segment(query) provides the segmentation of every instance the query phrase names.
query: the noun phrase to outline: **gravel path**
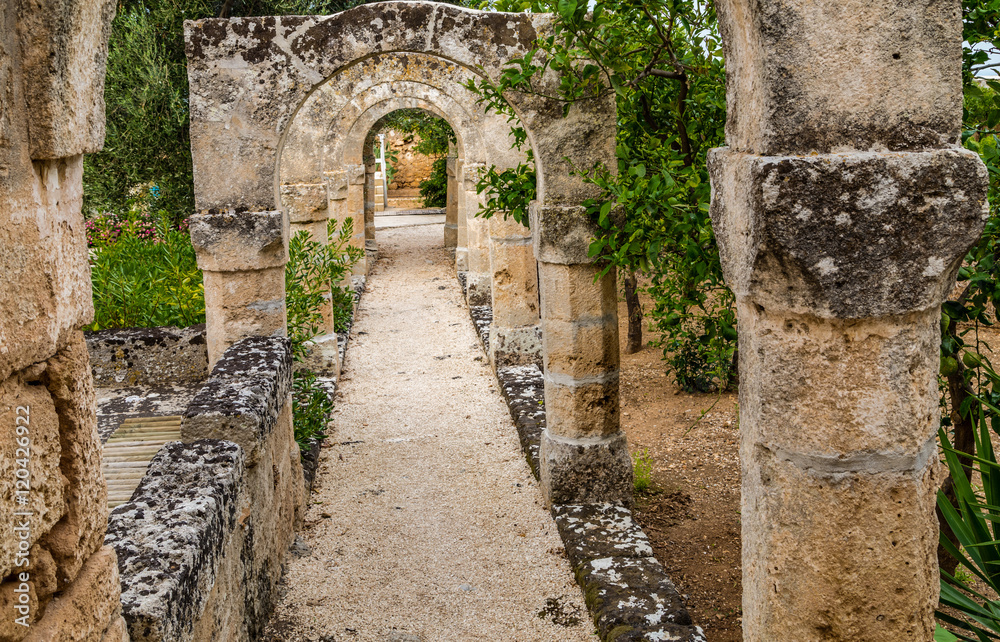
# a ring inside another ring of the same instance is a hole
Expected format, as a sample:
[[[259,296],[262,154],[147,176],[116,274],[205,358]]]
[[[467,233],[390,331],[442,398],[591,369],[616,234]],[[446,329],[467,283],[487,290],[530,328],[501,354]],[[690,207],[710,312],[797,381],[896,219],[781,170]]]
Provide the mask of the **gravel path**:
[[[521,453],[515,431],[475,335],[453,271],[453,258],[442,248],[442,225],[390,229],[377,232],[381,256],[359,308],[338,396],[338,406],[309,510],[300,557],[289,560],[284,593],[270,628],[272,640],[413,642],[491,640],[529,641],[596,640],[559,537]]]

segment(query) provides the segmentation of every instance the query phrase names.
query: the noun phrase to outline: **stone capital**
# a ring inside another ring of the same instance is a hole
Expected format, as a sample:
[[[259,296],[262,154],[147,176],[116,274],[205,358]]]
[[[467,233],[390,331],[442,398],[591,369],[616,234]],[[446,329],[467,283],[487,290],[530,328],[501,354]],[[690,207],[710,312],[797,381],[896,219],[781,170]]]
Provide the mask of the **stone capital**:
[[[726,281],[738,297],[748,297],[762,308],[825,318],[858,319],[904,314],[933,308],[945,300],[965,253],[978,238],[987,217],[987,171],[977,155],[961,148],[916,152],[825,154],[804,156],[759,156],[722,149],[710,151],[709,168],[712,179],[712,216]]]
[[[309,184],[304,183],[285,185],[280,186],[282,207],[288,214],[290,223],[307,223],[317,221],[325,221],[328,217],[328,201],[327,184],[324,182]]]
[[[248,271],[283,266],[287,261],[288,251],[285,230],[286,222],[281,211],[249,212],[229,212],[198,214],[190,218],[190,231],[199,269],[218,272]]]
[[[347,198],[347,189],[348,183],[347,176],[347,172],[343,170],[324,172],[324,179],[326,183],[328,192],[328,198],[331,200],[343,200]]]
[[[588,256],[588,251],[597,228],[582,206],[544,206],[533,200],[529,207],[530,226],[536,259],[541,262],[568,265],[593,263],[594,259]]]
[[[353,185],[363,185],[365,180],[366,167],[363,163],[361,164],[354,164],[345,166],[346,179],[348,184]]]

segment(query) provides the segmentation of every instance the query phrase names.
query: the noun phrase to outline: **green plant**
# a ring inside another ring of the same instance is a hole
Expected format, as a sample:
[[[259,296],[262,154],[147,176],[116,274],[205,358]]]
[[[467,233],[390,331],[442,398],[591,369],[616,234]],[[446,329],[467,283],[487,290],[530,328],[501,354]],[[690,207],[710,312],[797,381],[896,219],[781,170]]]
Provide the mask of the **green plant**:
[[[90,258],[95,320],[86,330],[128,327],[149,327],[170,325],[184,327],[205,322],[205,308],[202,275],[196,264],[195,255],[188,233],[171,226],[167,213],[161,213],[156,220],[153,234],[145,227],[122,225],[111,240],[105,239],[91,248]]]
[[[306,344],[318,334],[323,322],[323,309],[329,296],[331,300],[335,323],[343,327],[349,314],[353,294],[349,288],[345,288],[342,283],[349,278],[352,268],[363,255],[364,251],[349,244],[353,231],[353,219],[348,217],[338,231],[335,221],[328,221],[327,232],[328,240],[325,244],[312,238],[308,231],[299,231],[289,240],[289,259],[285,269],[285,281],[288,337],[291,341],[293,354],[297,360],[305,356]]]
[[[430,177],[422,181],[419,185],[420,195],[422,197],[424,207],[445,207],[447,198],[447,185],[448,181],[447,172],[447,157],[441,157],[432,162],[432,169]]]
[[[295,439],[303,452],[311,447],[310,440],[326,438],[325,431],[329,416],[333,408],[333,404],[325,390],[319,385],[315,374],[307,370],[299,370],[294,373],[292,398],[293,406],[293,427]]]
[[[648,449],[644,449],[642,452],[638,452],[633,455],[633,471],[634,489],[636,493],[643,493],[649,491],[653,485],[652,475],[653,465],[653,460]]]
[[[966,467],[961,460],[969,454],[959,452],[952,447],[946,431],[942,428],[939,435],[953,485],[954,503],[943,491],[938,494],[938,507],[943,518],[956,538],[958,545],[942,534],[941,544],[962,567],[985,583],[994,592],[1000,590],[1000,511],[1000,469],[992,445],[990,432],[1000,430],[1000,415],[987,416],[980,414],[975,439],[978,456],[972,458],[972,466]],[[961,611],[967,618],[958,618],[941,610],[937,614],[939,619],[965,633],[958,633],[958,639],[979,642],[986,640],[1000,640],[1000,600],[983,595],[954,574],[942,569],[942,576],[940,604]],[[979,472],[982,480],[982,493],[977,493],[968,476],[971,471]]]

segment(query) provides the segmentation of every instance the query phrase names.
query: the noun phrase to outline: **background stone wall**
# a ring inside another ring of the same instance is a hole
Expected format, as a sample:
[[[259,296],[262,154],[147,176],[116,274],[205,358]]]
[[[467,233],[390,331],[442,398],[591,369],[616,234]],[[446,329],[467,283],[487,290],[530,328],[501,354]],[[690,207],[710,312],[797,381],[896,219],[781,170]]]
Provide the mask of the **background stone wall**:
[[[393,165],[396,171],[389,186],[389,190],[419,189],[420,182],[429,178],[435,158],[416,152],[414,148],[420,141],[419,135],[401,133],[394,130],[387,130],[385,139],[387,150],[391,148],[397,152],[397,162]]]

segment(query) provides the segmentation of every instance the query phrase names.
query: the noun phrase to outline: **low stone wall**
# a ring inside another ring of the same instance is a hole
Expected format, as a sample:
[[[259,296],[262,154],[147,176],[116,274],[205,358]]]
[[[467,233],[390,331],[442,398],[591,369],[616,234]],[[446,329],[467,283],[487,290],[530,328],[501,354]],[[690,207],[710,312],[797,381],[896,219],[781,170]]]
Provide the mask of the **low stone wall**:
[[[227,349],[185,414],[181,430],[183,442],[170,442],[157,454],[131,500],[112,511],[106,542],[117,550],[121,577],[123,614],[133,641],[260,640],[275,599],[284,557],[303,519],[305,495],[299,449],[293,437],[291,406],[292,357],[289,341],[282,337],[255,337],[242,340]]]
[[[113,387],[187,383],[204,381],[208,375],[208,360],[204,324],[186,328],[164,327],[111,329],[84,333],[90,358],[94,384],[98,387]]]

